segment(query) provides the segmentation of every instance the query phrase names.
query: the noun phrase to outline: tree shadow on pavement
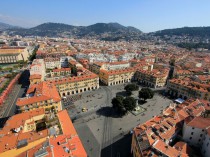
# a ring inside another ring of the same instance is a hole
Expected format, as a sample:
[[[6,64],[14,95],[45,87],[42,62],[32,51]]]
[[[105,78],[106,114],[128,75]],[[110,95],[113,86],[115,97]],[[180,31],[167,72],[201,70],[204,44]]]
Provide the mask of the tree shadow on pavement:
[[[141,106],[142,105],[146,103],[147,103],[147,101],[141,100],[139,98],[138,102]]]
[[[118,118],[122,116],[118,113],[115,112],[117,111],[113,111],[115,110],[111,107],[109,106],[105,106],[107,107],[103,107],[97,110],[96,113],[97,115],[101,115],[107,117]]]
[[[121,96],[125,97],[128,96],[126,92],[127,91],[120,91],[122,92],[118,92],[117,91],[116,96]]]

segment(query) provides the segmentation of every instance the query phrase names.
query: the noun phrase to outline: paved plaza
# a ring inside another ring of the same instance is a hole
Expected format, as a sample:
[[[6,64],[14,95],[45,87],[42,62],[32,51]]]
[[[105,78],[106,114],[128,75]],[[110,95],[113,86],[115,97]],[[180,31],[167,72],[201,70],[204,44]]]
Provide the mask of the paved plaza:
[[[100,151],[112,144],[121,139],[126,135],[136,126],[141,123],[143,123],[150,119],[154,116],[157,115],[171,103],[172,101],[167,98],[165,98],[161,95],[155,94],[153,98],[148,100],[145,104],[140,104],[142,108],[146,111],[136,116],[133,113],[129,113],[123,117],[119,117],[108,113],[113,112],[111,105],[111,99],[117,95],[124,95],[124,85],[119,85],[117,86],[105,87],[101,86],[99,90],[83,93],[81,99],[74,102],[74,108],[69,109],[69,114],[74,120],[74,125],[82,141],[89,156],[96,157],[100,156]],[[138,91],[133,92],[133,97],[138,98]],[[87,110],[86,112],[82,112],[82,108],[86,108]],[[118,155],[124,153],[122,149],[122,152],[117,152]],[[116,155],[115,153],[111,155]]]

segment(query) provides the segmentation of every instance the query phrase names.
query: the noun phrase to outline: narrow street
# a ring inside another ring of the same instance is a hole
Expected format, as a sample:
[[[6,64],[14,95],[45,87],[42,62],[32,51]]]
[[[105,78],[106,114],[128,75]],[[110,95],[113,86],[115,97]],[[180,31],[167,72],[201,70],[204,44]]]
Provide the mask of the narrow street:
[[[24,76],[22,78],[21,76],[20,84],[17,83],[14,88],[13,90],[8,97],[5,103],[7,104],[5,105],[7,105],[4,113],[2,117],[4,117],[13,116],[16,112],[16,103],[17,99],[23,97],[29,85],[29,71],[24,71],[22,75]]]

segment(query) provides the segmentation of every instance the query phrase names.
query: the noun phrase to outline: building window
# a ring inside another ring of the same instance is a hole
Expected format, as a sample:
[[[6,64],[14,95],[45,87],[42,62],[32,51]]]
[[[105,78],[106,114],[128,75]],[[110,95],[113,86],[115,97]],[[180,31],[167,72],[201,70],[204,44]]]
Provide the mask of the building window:
[[[191,135],[195,134],[193,133],[195,132],[191,132]]]
[[[188,138],[191,140],[192,138],[193,137]]]
[[[210,143],[207,143],[207,147],[209,144]]]
[[[200,134],[200,137],[202,137],[202,134]]]
[[[202,139],[199,139],[199,143],[201,140]]]
[[[194,129],[194,127],[191,128]]]

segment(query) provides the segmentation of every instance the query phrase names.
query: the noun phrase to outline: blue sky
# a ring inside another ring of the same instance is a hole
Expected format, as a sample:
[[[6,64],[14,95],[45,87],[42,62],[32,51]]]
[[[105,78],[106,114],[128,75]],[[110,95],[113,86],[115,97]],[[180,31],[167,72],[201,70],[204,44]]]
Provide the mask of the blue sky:
[[[145,32],[157,31],[162,29],[173,28],[188,26],[210,26],[210,0],[5,0],[0,2],[0,22],[2,22],[14,25],[25,27],[32,27],[40,24],[46,22],[53,22],[64,23],[74,25],[80,25],[85,26],[93,24],[99,22],[117,22],[123,25],[128,26],[133,26]]]

